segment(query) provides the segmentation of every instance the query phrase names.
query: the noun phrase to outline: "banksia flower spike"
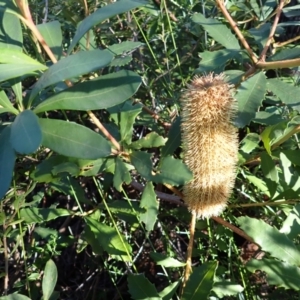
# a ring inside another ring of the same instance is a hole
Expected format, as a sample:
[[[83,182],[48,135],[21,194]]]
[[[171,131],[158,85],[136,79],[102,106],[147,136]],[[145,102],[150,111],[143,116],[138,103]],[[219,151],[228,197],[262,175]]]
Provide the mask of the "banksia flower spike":
[[[195,213],[198,218],[217,216],[225,209],[235,181],[238,150],[238,140],[236,128],[232,125],[232,121],[235,111],[236,103],[231,94],[231,88],[233,87],[224,81],[224,75],[215,75],[211,73],[202,77],[196,76],[186,91],[181,98],[182,108],[182,141],[184,153],[184,160],[186,164],[193,173],[193,180],[184,186],[183,190],[184,200],[190,211]]]

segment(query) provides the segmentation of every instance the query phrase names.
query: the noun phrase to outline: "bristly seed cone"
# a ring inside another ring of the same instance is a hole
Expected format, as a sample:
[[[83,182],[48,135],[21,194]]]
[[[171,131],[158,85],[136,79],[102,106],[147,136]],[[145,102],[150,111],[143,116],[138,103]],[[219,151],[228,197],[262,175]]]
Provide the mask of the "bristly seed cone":
[[[193,173],[193,180],[184,186],[183,192],[184,196],[184,200],[190,211],[195,212],[198,218],[217,216],[225,209],[229,197],[233,188],[236,175],[236,169],[238,154],[238,143],[237,130],[232,124],[232,119],[236,110],[236,102],[231,93],[232,86],[225,82],[223,74],[215,75],[211,73],[202,77],[196,76],[183,95],[181,99],[182,107],[182,141],[184,153],[184,161],[189,168]]]

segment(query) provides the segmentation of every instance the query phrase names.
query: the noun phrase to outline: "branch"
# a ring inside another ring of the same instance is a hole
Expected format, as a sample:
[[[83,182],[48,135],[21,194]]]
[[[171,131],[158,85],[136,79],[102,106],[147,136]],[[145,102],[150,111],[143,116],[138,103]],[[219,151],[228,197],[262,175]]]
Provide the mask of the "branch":
[[[236,22],[234,21],[229,13],[226,8],[223,0],[216,0],[216,3],[222,13],[229,23],[231,27],[234,31],[238,37],[240,41],[248,53],[251,59],[255,64],[256,62],[257,64],[258,60],[256,56],[253,52],[248,43],[239,29]]]
[[[275,17],[272,28],[271,29],[268,39],[262,52],[260,56],[259,61],[264,62],[265,60],[266,54],[268,50],[274,35],[276,30],[277,25],[279,21],[280,16],[282,11],[282,9],[285,3],[285,0],[280,0],[280,3],[277,9],[276,17]]]

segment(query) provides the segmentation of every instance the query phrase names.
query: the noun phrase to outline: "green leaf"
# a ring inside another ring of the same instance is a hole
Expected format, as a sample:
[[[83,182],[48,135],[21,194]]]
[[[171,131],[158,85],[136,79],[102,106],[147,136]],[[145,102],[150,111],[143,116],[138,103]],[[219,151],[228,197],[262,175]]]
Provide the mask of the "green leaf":
[[[41,143],[42,139],[42,133],[39,124],[37,116],[30,110],[24,110],[18,115],[14,121],[11,126],[11,130],[10,141],[12,145],[16,152],[23,154],[27,154],[35,152],[39,147]]]
[[[290,48],[284,49],[275,53],[275,54],[271,56],[266,60],[269,61],[278,61],[292,59],[299,58],[300,54],[300,48],[298,47],[293,47],[295,48]]]
[[[150,255],[151,258],[155,261],[157,265],[160,265],[164,267],[169,267],[173,268],[177,267],[181,267],[185,266],[185,263],[183,263],[171,257],[168,257],[167,255],[160,253],[151,252]]]
[[[128,146],[131,142],[133,131],[133,126],[135,122],[136,116],[140,113],[142,109],[142,105],[138,104],[133,105],[128,101],[124,103],[124,104],[113,107],[108,110],[110,113],[112,118],[116,120],[117,118],[119,121],[118,123],[120,128],[121,142],[125,142]]]
[[[52,170],[52,174],[55,176],[61,173],[65,173],[69,174],[73,176],[78,176],[80,172],[80,170],[77,164],[73,162],[67,161],[69,162],[64,162],[55,166],[53,166]]]
[[[71,45],[69,46],[68,53],[72,52],[71,51],[76,45],[86,32],[96,25],[104,21],[105,20],[114,16],[144,5],[148,4],[148,2],[140,0],[121,0],[116,3],[112,3],[98,9],[93,13],[87,17],[82,21],[78,27],[74,37],[73,37]]]
[[[243,171],[244,175],[247,179],[250,182],[260,190],[261,192],[269,197],[270,197],[269,191],[265,183],[265,181],[257,177],[251,173],[246,171]]]
[[[259,47],[259,51],[262,51],[265,45],[270,33],[271,23],[267,23],[263,24],[262,22],[262,25],[257,28],[252,28],[248,31],[252,36]]]
[[[126,165],[120,157],[116,157],[116,161],[114,177],[113,181],[115,189],[116,188],[120,193],[122,190],[122,185],[124,181],[128,185],[131,181],[132,180],[128,169],[126,166]]]
[[[177,148],[181,145],[181,128],[180,130],[181,119],[179,116],[172,124],[168,134],[168,139],[165,145],[165,146],[162,147],[161,151],[161,155],[164,156],[172,155]]]
[[[270,253],[274,257],[287,262],[291,264],[300,265],[300,253],[291,240],[289,240],[285,234],[279,232],[276,228],[272,227],[263,221],[252,218],[246,217],[238,217],[238,223],[241,227],[255,242],[261,246],[262,250]]]
[[[32,300],[26,296],[19,294],[11,294],[6,296],[0,297],[0,300]]]
[[[254,118],[257,111],[259,107],[264,99],[266,91],[266,85],[267,81],[263,72],[259,72],[244,82],[243,81],[238,89],[236,97],[238,101],[238,112],[237,116],[235,120],[236,125],[241,128],[249,124]]]
[[[279,79],[276,78],[272,78],[267,80],[267,88],[271,90],[275,95],[279,97],[282,102],[287,105],[291,105],[300,104],[299,93],[300,95],[300,88],[291,84],[284,82]]]
[[[42,282],[43,300],[49,300],[53,292],[57,281],[58,275],[57,268],[53,260],[49,259],[46,264],[44,272],[44,274]]]
[[[55,167],[66,162],[67,162],[68,158],[64,156],[57,155],[53,155],[53,156],[47,158],[37,165],[35,170],[31,173],[30,177],[34,180],[38,182],[43,182],[48,183],[50,182],[59,180],[59,177],[54,175],[52,171]]]
[[[283,119],[280,112],[278,107],[266,107],[264,111],[260,111],[256,113],[255,118],[253,121],[253,122],[266,125],[275,125],[283,121]]]
[[[0,90],[0,106],[2,106],[8,110],[6,111],[8,111],[14,114],[18,114],[19,113],[18,110],[15,109],[9,99],[6,94],[3,90]]]
[[[115,229],[105,224],[100,223],[96,220],[86,216],[85,220],[87,225],[90,229],[99,245],[101,247],[110,255],[111,255],[116,259],[126,261],[131,261],[130,255],[132,251],[131,247],[128,243],[123,235]]]
[[[130,147],[134,149],[149,148],[151,148],[160,147],[164,145],[166,141],[163,137],[159,135],[155,132],[151,132],[144,137],[132,143],[131,143]]]
[[[57,208],[38,208],[32,207],[30,208],[24,208],[20,210],[20,216],[27,224],[47,222],[48,221],[53,220],[59,217],[69,216],[71,212],[66,209]]]
[[[6,193],[10,186],[14,169],[14,167],[16,156],[15,152],[10,143],[10,138],[11,130],[10,126],[6,126],[2,131],[0,137],[0,179],[1,177],[0,184],[0,199],[2,199]]]
[[[300,268],[296,266],[273,259],[264,258],[259,260],[253,259],[246,264],[246,268],[251,272],[255,272],[256,270],[260,270],[266,273],[266,278],[269,285],[274,285],[278,287],[282,287],[286,289],[293,289],[299,292],[300,288],[299,281],[300,283]]]
[[[143,43],[139,42],[129,41],[125,41],[108,47],[108,51],[109,49],[115,56],[118,55],[126,55],[126,53],[131,52],[134,50],[139,48],[144,45]]]
[[[228,49],[221,49],[223,50],[211,51],[205,51],[199,54],[201,58],[200,65],[195,71],[197,73],[203,73],[213,71],[216,73],[218,73],[222,72],[227,64],[233,59],[239,55],[240,55],[240,50]]]
[[[193,174],[192,173],[188,168],[181,160],[168,156],[168,157],[163,158],[155,176],[153,177],[153,181],[159,183],[165,183],[177,186],[185,184],[193,178]]]
[[[141,208],[145,208],[147,212],[140,214],[140,219],[145,225],[146,231],[150,232],[149,231],[153,230],[155,224],[157,219],[158,211],[159,204],[156,198],[156,194],[154,190],[154,186],[153,186],[152,182],[147,182],[147,183],[144,190],[143,191],[141,200],[140,205]]]
[[[59,109],[66,110],[97,110],[112,107],[125,101],[133,95],[137,90],[141,83],[141,77],[131,71],[123,70],[118,72],[102,76],[89,81],[82,82],[51,97],[39,104],[34,110],[35,113],[40,113],[46,111]]]
[[[134,166],[139,174],[145,178],[146,180],[151,181],[152,179],[152,164],[151,157],[152,155],[148,153],[140,151],[135,151],[131,153],[130,158],[131,162]]]
[[[218,263],[213,261],[207,262],[198,267],[193,268],[193,272],[188,280],[183,292],[182,300],[192,300],[207,299],[211,291],[213,284],[215,273]]]
[[[22,28],[19,20],[17,16],[13,14],[9,13],[5,10],[1,10],[0,13],[1,26],[0,27],[0,37],[1,35],[0,44],[0,56],[3,49],[4,48],[8,48],[12,50],[15,50],[22,51],[23,39]],[[8,1],[11,2],[13,1]],[[11,4],[13,3],[8,3]]]
[[[32,65],[36,67],[35,71],[36,70],[41,69],[41,70],[46,69],[48,68],[46,66],[38,62],[38,61],[23,53],[18,49],[2,48],[0,52],[0,63],[3,64],[11,64],[15,65],[22,64],[32,66]]]
[[[192,16],[192,21],[198,24],[203,26],[203,27],[209,34],[213,39],[228,49],[240,49],[240,47],[237,38],[234,36],[229,28],[216,19],[206,18],[201,13],[197,13]]]
[[[289,160],[294,164],[298,166],[300,166],[300,150],[282,150],[282,152],[288,159]]]
[[[81,125],[74,123],[60,120],[44,119],[40,118],[39,121],[43,135],[42,145],[62,155],[85,159],[94,159],[109,156],[111,152],[111,148],[108,142],[99,134]]]
[[[35,72],[34,71],[46,69],[48,67],[42,66],[44,65],[30,64],[0,64],[0,82],[9,80],[10,79],[17,77],[22,76],[29,74],[33,74]]]
[[[139,202],[135,201],[131,201],[130,203],[123,200],[116,200],[111,202],[107,203],[107,207],[108,206],[110,211],[114,214],[120,219],[126,222],[126,224],[132,225],[137,224],[139,223],[138,216],[145,211],[145,210],[139,207]],[[102,209],[106,209],[106,207],[101,205]]]
[[[57,230],[52,229],[44,227],[38,226],[40,227],[35,227],[34,232],[38,235],[43,239],[47,239],[48,240],[53,238],[57,238],[59,234]]]
[[[129,274],[127,278],[128,282],[128,286],[129,292],[133,300],[143,300],[147,299],[152,300],[161,300],[156,290],[155,286],[151,283],[149,281],[145,276],[141,274],[137,275],[133,274]]]
[[[172,299],[173,296],[177,290],[180,283],[180,281],[175,281],[165,288],[160,292],[159,293],[160,298],[163,300],[168,300]]]
[[[271,197],[273,197],[276,191],[277,185],[279,179],[277,170],[274,162],[272,158],[268,153],[264,152],[262,152],[260,156],[261,156],[261,166],[263,173],[265,177],[265,181],[269,189]]]
[[[59,60],[62,54],[62,35],[61,24],[56,19],[55,21],[39,24],[37,26],[38,29],[41,34],[55,56]]]
[[[30,95],[29,102],[31,102],[37,95],[40,91],[47,87],[62,81],[88,73],[94,71],[98,70],[106,66],[112,61],[113,55],[107,50],[98,50],[86,51],[81,51],[77,53],[62,59],[55,64],[52,65],[41,77],[35,85]]]
[[[259,146],[260,138],[260,136],[256,133],[249,133],[241,142],[240,150],[247,154],[250,153]]]
[[[244,289],[241,285],[225,280],[219,280],[215,282],[214,283],[212,291],[219,299],[223,299],[226,296],[235,296],[239,293],[241,293]]]
[[[286,234],[288,238],[292,240],[298,236],[300,231],[300,204],[296,204],[290,212],[286,219],[284,221],[280,230],[280,232]]]

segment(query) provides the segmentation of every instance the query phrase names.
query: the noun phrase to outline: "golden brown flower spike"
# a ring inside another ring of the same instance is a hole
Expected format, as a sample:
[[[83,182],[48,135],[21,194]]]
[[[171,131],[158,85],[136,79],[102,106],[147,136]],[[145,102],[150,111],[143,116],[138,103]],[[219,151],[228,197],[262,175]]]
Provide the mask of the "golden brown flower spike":
[[[195,213],[198,218],[218,216],[225,208],[235,182],[238,148],[237,130],[232,124],[232,118],[235,112],[236,103],[231,94],[231,90],[232,86],[225,82],[223,74],[217,75],[212,73],[201,77],[196,76],[182,97],[182,139],[184,154],[184,161],[193,173],[193,180],[184,186],[183,192],[185,201],[190,211]]]

